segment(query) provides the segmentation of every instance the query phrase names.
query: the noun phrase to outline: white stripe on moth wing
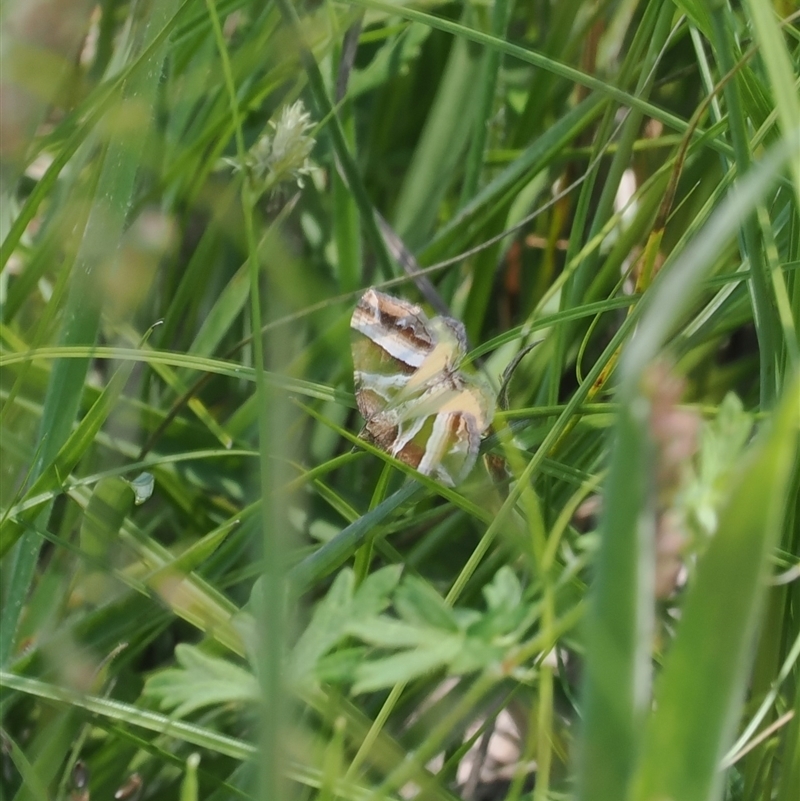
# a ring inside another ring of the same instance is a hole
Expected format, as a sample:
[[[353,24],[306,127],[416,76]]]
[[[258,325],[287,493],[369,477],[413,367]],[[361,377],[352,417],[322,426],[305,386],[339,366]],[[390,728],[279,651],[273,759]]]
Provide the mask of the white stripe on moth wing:
[[[402,422],[399,422],[398,427],[397,439],[392,447],[392,455],[397,456],[422,428],[428,416],[417,416],[412,419],[411,424],[406,429]]]
[[[408,382],[409,376],[399,373],[391,375],[371,373],[357,370],[354,373],[354,379],[357,386],[361,386],[374,392],[383,398],[388,401],[395,396],[397,391],[403,389]],[[391,393],[393,389],[395,393]]]
[[[382,348],[391,356],[414,368],[418,368],[422,365],[430,351],[418,349],[409,345],[399,336],[378,323],[372,322],[368,319],[361,319],[354,314],[351,324],[352,328],[365,336],[378,347]]]
[[[452,420],[455,415],[440,415],[444,418],[449,418],[443,425],[445,430],[442,434],[441,444],[435,442],[434,447],[439,452],[432,456],[431,463],[436,463],[432,474],[448,485],[454,486],[462,481],[471,471],[476,461],[478,455],[480,442],[480,434],[475,425],[475,421],[470,415],[459,415],[463,425],[457,426],[455,432],[451,429]]]
[[[430,436],[426,444],[424,455],[417,469],[424,474],[429,474],[440,465],[443,457],[448,450],[448,443],[452,441],[450,429],[450,418],[454,415],[448,414],[436,414]]]

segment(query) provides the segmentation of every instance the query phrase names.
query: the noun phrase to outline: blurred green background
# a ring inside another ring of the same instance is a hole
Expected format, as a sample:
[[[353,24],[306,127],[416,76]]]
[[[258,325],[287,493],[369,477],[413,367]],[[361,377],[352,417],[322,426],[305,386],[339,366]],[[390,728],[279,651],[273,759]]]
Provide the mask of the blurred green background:
[[[451,2],[180,0],[7,0],[0,10],[0,445],[0,798],[19,799],[511,799],[776,799],[795,800],[800,783],[800,460],[800,13],[792,0]],[[359,297],[370,286],[464,321],[472,363],[499,393],[498,411],[471,476],[454,490],[418,474],[359,439],[348,322]]]

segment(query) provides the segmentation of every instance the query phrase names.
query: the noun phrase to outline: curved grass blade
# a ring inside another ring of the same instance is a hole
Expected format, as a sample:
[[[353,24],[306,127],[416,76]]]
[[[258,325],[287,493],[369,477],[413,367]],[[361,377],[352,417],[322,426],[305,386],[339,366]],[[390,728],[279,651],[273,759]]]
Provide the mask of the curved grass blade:
[[[705,801],[721,797],[722,772],[719,764],[732,739],[752,656],[752,646],[767,587],[769,557],[781,530],[787,499],[787,489],[800,438],[800,379],[796,379],[787,389],[769,430],[764,435],[731,487],[728,504],[722,512],[718,530],[697,568],[696,580],[687,597],[675,642],[666,660],[656,693],[657,704],[649,724],[631,798],[635,801],[664,798],[679,798],[683,801]]]
[[[586,674],[584,688],[584,730],[582,734],[578,798],[596,801],[615,801],[626,796],[635,763],[635,756],[649,702],[649,681],[652,620],[653,559],[650,553],[652,533],[648,531],[645,513],[649,489],[647,481],[647,404],[639,393],[640,380],[690,306],[720,250],[775,181],[784,162],[795,151],[794,143],[784,142],[737,185],[689,247],[671,264],[664,266],[644,299],[641,323],[625,349],[620,365],[620,412],[605,498],[602,539],[587,629]]]

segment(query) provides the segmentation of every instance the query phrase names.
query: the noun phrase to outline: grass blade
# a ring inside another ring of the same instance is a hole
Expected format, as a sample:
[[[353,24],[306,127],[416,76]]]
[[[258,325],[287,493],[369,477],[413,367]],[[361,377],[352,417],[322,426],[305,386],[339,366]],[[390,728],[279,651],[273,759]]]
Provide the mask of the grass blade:
[[[732,741],[737,712],[743,696],[752,652],[753,637],[765,595],[768,560],[782,526],[786,504],[788,482],[797,453],[800,424],[800,380],[796,380],[787,389],[769,430],[764,434],[731,487],[728,504],[722,512],[719,528],[697,569],[696,581],[687,597],[677,636],[667,659],[656,692],[656,707],[648,728],[631,798],[637,801],[664,798],[679,798],[685,801],[705,801],[721,797],[721,758]]]

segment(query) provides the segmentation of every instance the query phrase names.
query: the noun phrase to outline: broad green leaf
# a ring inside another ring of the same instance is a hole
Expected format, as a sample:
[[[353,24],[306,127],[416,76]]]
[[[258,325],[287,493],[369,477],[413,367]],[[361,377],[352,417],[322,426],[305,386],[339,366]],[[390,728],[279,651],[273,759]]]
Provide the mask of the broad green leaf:
[[[448,637],[448,633],[439,629],[401,622],[384,616],[351,622],[346,628],[348,633],[374,646],[393,648],[419,648],[433,645],[442,638]]]
[[[681,503],[697,523],[703,533],[709,535],[716,531],[718,523],[718,512],[729,483],[731,473],[737,464],[753,426],[752,415],[744,411],[740,399],[730,392],[723,400],[715,419],[706,423],[702,436],[696,479],[687,488]]]
[[[492,582],[486,585],[483,591],[490,612],[499,613],[509,613],[517,609],[522,604],[522,589],[518,578],[510,567],[504,566],[496,573]]]
[[[350,683],[357,669],[365,662],[366,647],[351,647],[338,650],[321,657],[315,665],[315,677],[319,682],[346,685]]]

